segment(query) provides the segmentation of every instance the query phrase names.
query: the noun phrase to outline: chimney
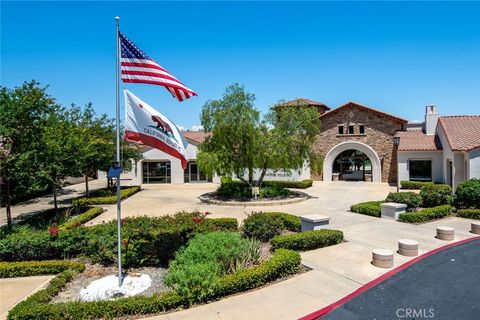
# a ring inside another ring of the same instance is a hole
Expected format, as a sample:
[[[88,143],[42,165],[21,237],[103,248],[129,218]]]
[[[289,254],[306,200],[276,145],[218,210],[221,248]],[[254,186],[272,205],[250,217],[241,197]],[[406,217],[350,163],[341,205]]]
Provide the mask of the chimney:
[[[425,133],[428,135],[434,135],[435,133],[436,128],[438,120],[440,116],[437,111],[437,109],[436,105],[428,105],[426,106],[425,119]]]

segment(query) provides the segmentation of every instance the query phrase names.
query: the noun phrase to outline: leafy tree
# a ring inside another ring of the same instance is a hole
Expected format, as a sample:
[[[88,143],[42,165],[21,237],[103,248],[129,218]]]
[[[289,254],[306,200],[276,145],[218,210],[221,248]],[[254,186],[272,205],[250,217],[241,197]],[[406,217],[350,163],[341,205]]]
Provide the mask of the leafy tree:
[[[242,86],[236,84],[227,87],[226,92],[220,100],[207,101],[202,110],[201,121],[203,126],[206,131],[211,133],[200,147],[197,159],[200,167],[209,174],[215,173],[222,176],[235,176],[250,187],[260,186],[268,169],[275,170],[301,170],[307,160],[313,169],[318,168],[317,163],[320,159],[316,154],[313,147],[317,139],[320,128],[319,114],[316,109],[302,106],[290,107],[280,107],[273,110],[262,119],[259,112],[254,106],[255,96],[245,91]],[[261,171],[258,179],[254,181],[254,173],[257,168]]]
[[[39,154],[44,148],[43,140],[44,130],[50,116],[57,111],[59,107],[53,98],[45,93],[46,87],[40,87],[38,82],[32,81],[10,90],[5,87],[0,87],[0,135],[5,141],[9,140],[8,147],[9,151],[7,156],[2,157],[0,169],[3,182],[5,186],[2,191],[2,204],[6,205],[8,223],[12,222],[9,215],[11,201],[18,201],[46,191],[48,187],[40,177],[38,169],[40,160]]]

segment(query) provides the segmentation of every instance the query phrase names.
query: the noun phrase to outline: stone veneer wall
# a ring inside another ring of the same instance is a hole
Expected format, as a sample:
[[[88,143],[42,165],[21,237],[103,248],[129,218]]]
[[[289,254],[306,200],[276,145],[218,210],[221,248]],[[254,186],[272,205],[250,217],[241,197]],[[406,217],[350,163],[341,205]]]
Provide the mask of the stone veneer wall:
[[[335,146],[341,142],[352,141],[357,141],[368,145],[376,152],[382,163],[382,182],[396,182],[397,178],[397,156],[395,147],[393,144],[393,137],[396,130],[402,130],[402,122],[389,118],[375,112],[367,110],[353,105],[349,105],[336,112],[331,116],[326,115],[321,117],[321,132],[318,138],[315,148],[319,152],[324,156]],[[346,126],[344,130],[348,130],[348,124],[355,125],[355,134],[351,135],[338,135],[338,124],[345,124]],[[365,125],[365,134],[359,134],[359,124]],[[312,173],[312,179],[321,179],[322,177]]]

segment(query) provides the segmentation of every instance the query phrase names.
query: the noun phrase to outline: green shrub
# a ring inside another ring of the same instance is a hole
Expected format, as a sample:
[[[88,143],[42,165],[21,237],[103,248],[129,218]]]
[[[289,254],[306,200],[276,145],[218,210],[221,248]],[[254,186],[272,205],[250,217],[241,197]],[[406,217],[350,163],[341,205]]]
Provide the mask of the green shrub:
[[[366,202],[355,204],[350,207],[350,211],[361,214],[368,215],[376,217],[381,217],[381,209],[380,205],[386,201],[368,201],[370,202]]]
[[[191,239],[186,247],[177,252],[174,260],[170,263],[168,272],[164,279],[164,283],[168,286],[177,290],[179,294],[185,297],[190,301],[201,301],[212,294],[218,286],[218,280],[220,276],[233,273],[244,269],[247,265],[258,262],[259,256],[260,244],[258,241],[241,238],[240,234],[231,232],[215,232],[206,234],[200,234]]]
[[[283,229],[285,229],[292,232],[300,232],[301,230],[301,221],[300,217],[291,214],[280,212],[265,212],[267,213],[262,213],[265,215],[278,218],[282,221],[283,225]]]
[[[449,205],[453,203],[452,190],[449,185],[441,184],[433,184],[429,185],[423,186],[420,192],[420,195],[422,199],[422,206],[427,208],[432,207],[443,205]]]
[[[197,220],[199,213],[191,213],[183,212],[175,215],[157,218],[145,217],[128,218],[124,219],[122,227],[122,259],[126,266],[157,265],[168,262],[179,248],[183,246],[198,233],[203,233],[215,231],[237,231],[238,222],[234,218],[204,219]],[[26,230],[9,235],[5,238],[0,240],[0,261],[44,260],[59,259],[84,255],[94,262],[109,264],[117,262],[117,224],[115,220],[110,222],[89,227],[82,226],[68,230],[60,230],[57,240],[52,240],[47,230],[37,231]]]
[[[259,240],[265,242],[277,235],[279,235],[284,228],[284,224],[282,219],[277,215],[267,214],[260,212],[256,213],[252,213],[244,219],[242,227],[244,236],[254,238]]]
[[[68,269],[75,270],[79,272],[83,272],[85,268],[84,264],[80,262],[65,260],[49,260],[45,261],[33,261],[11,262],[0,262],[0,278],[6,278],[21,277],[43,275],[53,274],[57,274]]]
[[[273,185],[269,186],[262,186],[259,191],[261,192],[259,194],[260,198],[266,198],[285,197],[291,195],[292,193],[291,191],[281,186],[277,185]]]
[[[67,232],[60,231],[57,239],[53,240],[47,230],[34,231],[26,229],[14,233],[0,240],[0,261],[18,261],[41,260],[63,259],[76,256],[82,252],[87,245],[87,239],[86,228],[80,227],[71,230]]]
[[[272,186],[278,186],[284,188],[292,188],[305,189],[311,187],[313,184],[313,180],[307,179],[306,180],[298,181],[263,181],[262,184],[263,187]]]
[[[272,250],[275,250],[281,248],[302,251],[310,250],[324,247],[329,246],[340,243],[343,239],[343,232],[336,230],[332,230],[324,229],[322,230],[317,230],[288,235],[283,235],[275,236],[270,242],[272,246]]]
[[[250,190],[249,186],[244,183],[240,181],[233,181],[226,183],[222,183],[216,192],[218,196],[227,198],[242,199],[248,199],[252,197],[251,188]]]
[[[430,182],[412,181],[402,181],[400,182],[402,190],[403,189],[420,189],[424,186],[428,185],[432,185],[434,183]]]
[[[464,181],[458,185],[455,194],[455,206],[458,208],[466,208],[464,209],[473,208],[480,209],[480,179],[474,179],[476,178]]]
[[[94,205],[105,204],[115,204],[117,200],[116,193],[116,189],[104,188],[106,189],[102,189],[92,192],[87,198],[86,196],[74,199],[72,202],[72,205],[77,207],[82,206]],[[140,186],[133,186],[131,187],[125,187],[121,189],[121,199],[123,200],[142,190]]]
[[[52,320],[73,319],[109,319],[130,316],[159,313],[175,309],[183,306],[187,306],[192,303],[173,290],[155,294],[151,297],[139,296],[106,301],[90,302],[72,302],[52,304],[48,303],[77,273],[71,269],[63,272],[51,281],[47,288],[39,291],[15,306],[8,315],[8,320],[15,319],[21,320],[32,319]],[[219,279],[218,286],[204,301],[229,295],[255,288],[282,277],[298,272],[301,260],[298,252],[283,249],[279,249],[274,254],[272,258],[255,267],[243,270],[233,274],[224,276]]]
[[[420,206],[422,201],[421,197],[417,194],[413,192],[398,192],[394,193],[389,193],[389,194],[385,200],[385,202],[391,202],[404,204],[408,205],[406,211],[408,212],[413,211],[418,207]]]
[[[67,230],[72,229],[78,227],[87,222],[98,216],[103,212],[103,208],[94,207],[96,208],[91,208],[83,213],[77,216],[71,218],[66,221],[62,224],[60,225],[59,229],[62,230]]]
[[[475,219],[480,220],[480,209],[461,209],[457,211],[457,216],[459,217],[471,219]]]
[[[453,208],[449,205],[443,205],[424,209],[419,211],[413,212],[401,213],[399,216],[399,221],[403,222],[414,223],[419,223],[442,218],[447,216],[451,213]]]

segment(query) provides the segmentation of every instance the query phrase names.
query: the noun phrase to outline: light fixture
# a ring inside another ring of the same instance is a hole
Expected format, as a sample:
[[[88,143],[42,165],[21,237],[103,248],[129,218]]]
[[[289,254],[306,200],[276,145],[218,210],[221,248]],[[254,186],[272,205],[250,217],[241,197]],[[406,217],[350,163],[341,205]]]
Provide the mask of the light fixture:
[[[400,143],[400,138],[399,136],[395,136],[394,135],[393,140],[394,145],[398,147]]]

